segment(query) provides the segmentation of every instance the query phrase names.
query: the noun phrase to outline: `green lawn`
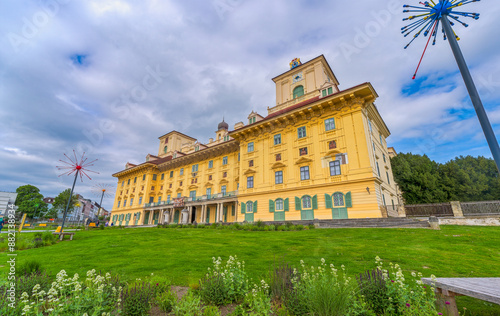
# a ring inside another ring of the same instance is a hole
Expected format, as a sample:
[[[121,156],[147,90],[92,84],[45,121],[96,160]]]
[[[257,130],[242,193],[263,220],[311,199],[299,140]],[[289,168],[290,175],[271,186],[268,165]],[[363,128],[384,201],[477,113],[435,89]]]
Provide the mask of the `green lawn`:
[[[500,277],[500,227],[472,227],[442,226],[442,230],[436,231],[425,229],[320,229],[288,232],[238,231],[223,229],[161,229],[155,228],[95,230],[77,232],[73,241],[65,241],[49,247],[19,251],[17,258],[19,264],[27,260],[37,260],[53,275],[63,268],[70,274],[77,273],[82,274],[92,268],[121,275],[125,280],[143,277],[152,273],[167,276],[173,280],[174,284],[185,285],[197,282],[212,264],[212,257],[235,255],[246,262],[246,269],[253,278],[264,277],[275,259],[283,258],[296,267],[301,259],[310,264],[318,265],[321,257],[338,266],[344,264],[353,275],[375,267],[374,259],[377,255],[387,262],[398,263],[406,271],[420,271],[427,277],[433,274],[439,277]],[[458,298],[459,308],[465,306],[476,315],[500,315],[500,306],[485,303],[466,298]],[[0,263],[0,274],[5,276],[8,268]],[[3,263],[8,259],[2,253]]]

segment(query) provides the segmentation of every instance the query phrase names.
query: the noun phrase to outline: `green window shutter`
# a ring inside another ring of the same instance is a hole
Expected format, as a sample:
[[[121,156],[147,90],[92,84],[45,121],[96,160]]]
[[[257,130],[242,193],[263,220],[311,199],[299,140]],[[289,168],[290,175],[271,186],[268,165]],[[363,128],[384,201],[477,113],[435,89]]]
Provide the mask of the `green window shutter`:
[[[256,201],[254,202],[253,203],[253,213],[257,213],[257,201]]]
[[[289,211],[289,198],[286,198],[284,201],[284,211],[287,212]]]
[[[318,209],[317,195],[315,195],[312,199],[312,207],[314,210]]]
[[[245,214],[246,212],[246,207],[245,203],[242,202],[241,205],[241,214]]]
[[[235,216],[235,205],[232,205],[232,216]]]
[[[295,197],[295,209],[300,211],[301,209],[301,199],[299,197]]]
[[[275,204],[273,200],[269,200],[269,212],[274,213],[275,211]]]
[[[332,203],[332,199],[331,195],[327,194],[325,194],[325,202],[326,208],[331,208],[333,207]]]
[[[351,192],[349,192],[345,195],[345,199],[346,207],[348,208],[352,208],[352,203]]]
[[[137,220],[140,220],[141,214],[140,212],[136,213],[139,214],[137,216]],[[68,197],[68,199],[69,199],[69,198]]]

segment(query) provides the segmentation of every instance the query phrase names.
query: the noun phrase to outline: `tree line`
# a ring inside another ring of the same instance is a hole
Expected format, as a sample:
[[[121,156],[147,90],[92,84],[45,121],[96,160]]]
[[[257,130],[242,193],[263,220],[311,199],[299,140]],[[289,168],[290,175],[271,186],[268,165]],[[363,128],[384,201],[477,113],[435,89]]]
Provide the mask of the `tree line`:
[[[475,201],[500,200],[500,181],[494,160],[484,157],[460,156],[443,164],[433,161],[426,155],[418,155],[410,153],[401,153],[390,159],[394,176],[402,192],[406,204],[413,204],[436,203],[452,201]]]
[[[21,186],[16,189],[17,197],[15,203],[18,208],[17,213],[26,213],[28,218],[57,218],[58,214],[64,212],[70,196],[70,188],[63,191],[55,198],[51,208],[49,208],[48,204],[43,201],[44,197],[36,186],[31,185],[27,185]],[[79,202],[76,194],[73,194],[68,210],[68,214],[72,213],[75,207],[78,207]]]

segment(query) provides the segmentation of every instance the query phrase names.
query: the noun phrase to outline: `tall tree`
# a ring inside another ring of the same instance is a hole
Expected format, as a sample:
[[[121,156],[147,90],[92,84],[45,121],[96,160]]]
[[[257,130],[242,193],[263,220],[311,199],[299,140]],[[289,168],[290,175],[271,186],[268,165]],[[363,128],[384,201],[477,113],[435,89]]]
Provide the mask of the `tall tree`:
[[[53,207],[58,213],[62,213],[64,212],[70,196],[70,189],[67,189],[63,191],[54,199]],[[78,198],[76,194],[73,194],[70,205],[69,206],[67,214],[71,214],[73,211],[75,207],[78,202]]]
[[[47,204],[43,200],[43,196],[38,188],[32,185],[27,185],[21,186],[16,189],[17,195],[16,201],[15,203],[18,207],[18,212],[26,213],[28,218],[39,217],[47,211]]]

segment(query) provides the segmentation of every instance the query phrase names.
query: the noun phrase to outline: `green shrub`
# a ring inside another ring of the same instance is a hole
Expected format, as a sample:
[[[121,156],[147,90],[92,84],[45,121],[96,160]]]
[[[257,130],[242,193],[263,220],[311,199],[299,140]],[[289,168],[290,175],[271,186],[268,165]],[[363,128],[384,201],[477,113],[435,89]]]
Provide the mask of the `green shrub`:
[[[367,271],[359,275],[358,280],[360,294],[363,295],[365,301],[369,307],[371,309],[378,315],[383,315],[391,304],[389,298],[385,280],[382,271],[378,269],[374,269],[371,271]]]
[[[295,228],[297,231],[301,231],[304,230],[304,226],[302,225],[296,225]]]
[[[220,316],[221,314],[221,313],[218,307],[214,306],[207,306],[203,311],[203,316]]]
[[[308,225],[309,229],[314,229],[317,227],[313,224],[310,224]]]
[[[286,225],[285,223],[286,227],[288,227],[289,229],[294,226],[294,224],[293,223],[288,221],[287,223],[286,221]]]
[[[149,283],[143,283],[130,286],[122,290],[121,297],[122,311],[124,315],[129,316],[137,316],[148,315],[149,311],[151,307],[151,302],[154,297],[154,289],[152,289]]]
[[[230,256],[226,263],[223,266],[221,258],[213,258],[213,268],[209,269],[207,275],[200,282],[199,293],[204,302],[209,304],[220,305],[237,301],[244,297],[248,290],[248,278],[245,269],[244,262],[239,262],[236,256],[234,257]]]
[[[276,226],[272,224],[268,226],[269,230],[272,231],[276,230]]]
[[[258,227],[262,227],[265,226],[264,222],[259,219],[259,220],[254,223],[254,225]]]
[[[26,292],[31,297],[33,289],[37,284],[40,286],[40,290],[48,291],[51,285],[51,278],[44,272],[37,273],[21,274],[21,276],[17,278],[16,289],[16,297],[19,298],[22,293]]]
[[[104,224],[100,224],[99,227],[100,230],[104,230],[105,228]]]
[[[170,290],[168,290],[157,295],[155,300],[159,308],[163,311],[167,313],[171,312],[173,308],[177,301],[177,297],[175,293],[174,293]]]
[[[16,274],[19,276],[29,275],[34,274],[40,274],[43,272],[42,268],[41,263],[35,260],[29,260],[20,265],[16,270]]]
[[[202,312],[201,301],[199,297],[195,295],[193,291],[189,291],[173,308],[173,312],[175,316],[201,316]]]
[[[48,246],[49,246],[55,243],[56,243],[57,239],[56,235],[53,235],[51,231],[45,231],[42,235],[42,239],[47,247]]]
[[[169,223],[168,228],[177,228],[178,226],[178,224],[174,224],[176,223],[172,224],[170,224]]]
[[[282,225],[278,225],[276,229],[278,231],[284,231],[286,227]]]

